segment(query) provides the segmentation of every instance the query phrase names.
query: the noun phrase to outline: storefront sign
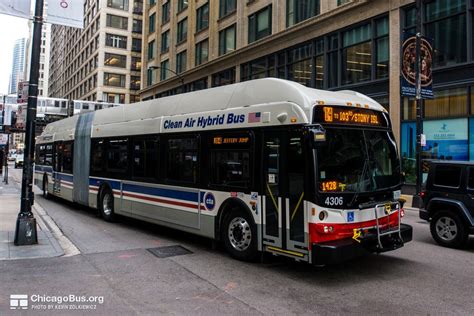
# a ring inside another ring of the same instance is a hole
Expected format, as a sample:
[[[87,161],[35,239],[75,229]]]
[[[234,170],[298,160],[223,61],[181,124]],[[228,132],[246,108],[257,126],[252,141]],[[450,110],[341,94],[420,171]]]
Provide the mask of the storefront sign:
[[[412,34],[405,34],[402,46],[401,85],[401,94],[404,96],[416,97],[416,92],[416,36]],[[421,84],[421,97],[424,99],[431,99],[434,97],[432,87],[433,77],[432,73],[433,55],[433,49],[432,40],[425,37],[421,37],[421,64],[420,68]]]

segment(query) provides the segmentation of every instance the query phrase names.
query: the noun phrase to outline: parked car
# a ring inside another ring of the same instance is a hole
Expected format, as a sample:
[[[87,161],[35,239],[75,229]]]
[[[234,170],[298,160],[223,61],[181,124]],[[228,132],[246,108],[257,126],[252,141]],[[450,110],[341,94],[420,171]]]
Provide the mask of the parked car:
[[[429,221],[431,234],[435,241],[442,246],[453,248],[461,248],[466,244],[469,234],[474,234],[474,162],[434,161],[430,161],[430,166],[425,188],[421,193],[423,204],[419,212],[420,218]]]
[[[14,167],[16,168],[23,167],[24,159],[24,155],[22,154],[17,154],[16,156],[15,163]]]

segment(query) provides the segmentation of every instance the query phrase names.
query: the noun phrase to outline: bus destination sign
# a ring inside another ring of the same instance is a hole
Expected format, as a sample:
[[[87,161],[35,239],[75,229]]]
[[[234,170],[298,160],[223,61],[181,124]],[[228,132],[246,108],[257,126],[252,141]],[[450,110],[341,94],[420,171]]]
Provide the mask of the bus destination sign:
[[[365,126],[386,127],[387,125],[387,121],[383,116],[382,112],[375,111],[370,109],[354,108],[341,107],[327,106],[321,107],[316,107],[315,114],[315,122],[322,123],[334,124],[357,125]]]

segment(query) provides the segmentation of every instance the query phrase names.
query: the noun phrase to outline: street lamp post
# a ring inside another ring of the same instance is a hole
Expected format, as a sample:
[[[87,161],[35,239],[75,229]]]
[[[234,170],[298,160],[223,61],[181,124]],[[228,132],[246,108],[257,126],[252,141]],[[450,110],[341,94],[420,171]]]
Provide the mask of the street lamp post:
[[[34,197],[32,188],[33,168],[33,158],[35,142],[35,125],[39,75],[39,66],[41,46],[41,38],[43,19],[43,0],[36,0],[33,22],[34,27],[33,32],[32,49],[30,75],[30,80],[29,84],[26,123],[26,132],[24,154],[24,162],[22,178],[21,199],[20,211],[17,218],[14,242],[16,246],[38,244],[37,237],[36,220],[31,210],[33,205]]]
[[[421,94],[421,52],[422,24],[421,26],[421,8],[422,0],[416,0],[416,61],[415,65],[416,75],[416,176],[416,195],[419,196],[421,192],[422,180],[422,161],[421,156],[422,146],[421,139],[423,131],[422,121],[423,101]]]
[[[165,67],[157,66],[150,66],[148,69],[154,70],[159,69],[163,69],[169,71],[174,74],[180,79],[183,92],[185,92],[185,89],[184,78],[176,72],[171,69]]]

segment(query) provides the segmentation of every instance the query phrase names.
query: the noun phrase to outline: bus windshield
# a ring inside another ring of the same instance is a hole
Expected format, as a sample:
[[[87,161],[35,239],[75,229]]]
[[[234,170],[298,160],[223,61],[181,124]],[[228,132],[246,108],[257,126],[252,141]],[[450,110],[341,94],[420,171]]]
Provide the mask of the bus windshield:
[[[395,186],[400,183],[400,166],[397,157],[396,144],[391,132],[384,130],[372,130],[333,128],[326,128],[326,141],[319,144],[316,150],[317,160],[317,176],[319,191],[324,192],[340,192],[355,193],[377,191]]]

